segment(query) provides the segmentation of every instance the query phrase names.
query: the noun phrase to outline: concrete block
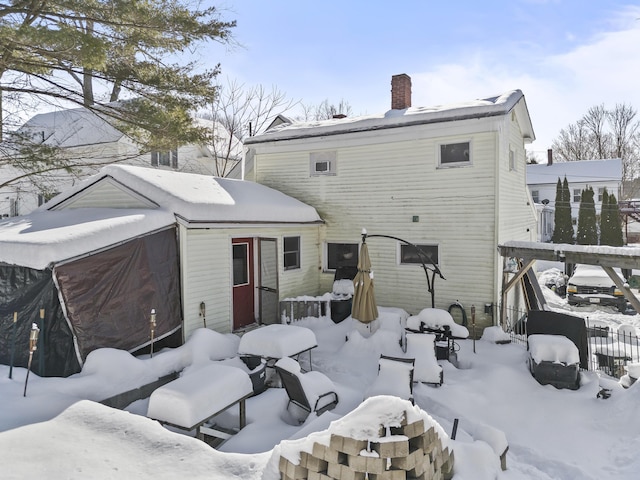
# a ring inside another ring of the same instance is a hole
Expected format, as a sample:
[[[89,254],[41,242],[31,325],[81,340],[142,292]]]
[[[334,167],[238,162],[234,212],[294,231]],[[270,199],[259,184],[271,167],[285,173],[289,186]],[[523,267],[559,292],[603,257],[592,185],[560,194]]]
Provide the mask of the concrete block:
[[[409,454],[409,443],[408,439],[400,437],[397,440],[392,437],[388,437],[383,441],[375,442],[371,441],[371,450],[375,451],[380,457],[387,458],[392,458],[406,456]]]
[[[306,479],[308,475],[308,470],[300,465],[295,464],[291,462],[287,459],[281,456],[279,462],[279,470],[284,478],[284,476],[291,480]]]
[[[301,458],[300,465],[306,468],[310,471],[319,472],[326,472],[327,468],[328,462],[324,460],[314,456],[308,452],[302,451],[300,453]]]
[[[407,472],[403,470],[387,470],[379,474],[369,474],[369,480],[407,480]]]
[[[313,456],[331,463],[342,464],[346,464],[347,455],[337,450],[335,450],[325,445],[317,443],[313,444],[312,454]]]
[[[391,459],[391,464],[393,468],[408,470],[413,469],[419,461],[422,462],[425,456],[422,449],[415,449],[412,451],[410,451],[409,455],[401,457],[396,457]]]
[[[356,472],[351,469],[346,465],[335,464],[329,463],[328,466],[327,475],[335,479],[346,480],[365,480],[366,472]]]
[[[367,449],[368,443],[366,440],[357,440],[339,435],[332,434],[330,440],[330,448],[351,455],[358,455],[361,450]]]
[[[323,473],[319,472],[309,471],[309,473],[308,480],[335,480]]]
[[[356,472],[375,473],[382,473],[386,469],[387,459],[367,456],[353,455],[349,455],[347,465]]]
[[[391,434],[396,435],[402,435],[406,436],[410,439],[414,438],[425,433],[424,419],[419,420],[411,423],[398,428],[397,427],[391,428]]]

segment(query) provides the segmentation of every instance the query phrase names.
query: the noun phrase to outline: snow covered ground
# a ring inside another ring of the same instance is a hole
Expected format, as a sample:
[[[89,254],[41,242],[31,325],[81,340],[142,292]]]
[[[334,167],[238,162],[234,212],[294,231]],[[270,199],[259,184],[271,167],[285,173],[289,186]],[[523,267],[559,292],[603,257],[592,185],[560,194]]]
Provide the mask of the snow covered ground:
[[[287,397],[284,389],[272,388],[247,400],[247,426],[217,450],[183,433],[174,433],[145,417],[148,400],[137,401],[124,412],[85,400],[99,400],[148,382],[177,369],[186,375],[236,353],[239,338],[201,329],[181,348],[158,352],[151,358],[135,358],[124,352],[107,349],[92,352],[82,372],[66,379],[29,377],[27,394],[23,397],[26,369],[15,368],[9,380],[9,367],[0,365],[0,459],[3,479],[42,478],[59,479],[156,478],[278,479],[274,459],[290,445],[328,428],[331,422],[351,421],[349,414],[361,404],[364,392],[376,376],[379,354],[402,355],[394,323],[401,309],[381,309],[391,328],[382,328],[367,339],[355,331],[350,318],[336,325],[328,318],[310,318],[296,324],[314,331],[318,344],[312,355],[313,369],[327,375],[336,386],[340,401],[335,409],[298,426],[286,412]],[[457,340],[459,368],[443,360],[444,383],[440,388],[419,384],[414,388],[415,405],[440,426],[445,437],[451,434],[454,418],[460,421],[455,441],[445,438],[455,453],[455,480],[508,479],[637,479],[640,471],[640,388],[636,384],[625,390],[618,382],[591,372],[583,373],[580,390],[561,390],[538,384],[528,371],[525,346],[514,344],[496,344],[488,334],[481,341]],[[624,316],[612,311],[601,312],[589,307],[571,311],[617,328],[624,324],[640,328],[640,315]],[[502,433],[508,443],[507,470],[502,473],[496,453]],[[563,299],[545,289],[553,308],[563,311],[571,310]],[[373,397],[385,399],[385,408],[405,407],[391,397]],[[603,385],[612,390],[612,396],[605,400],[596,396]],[[235,410],[222,415],[221,423],[237,421]],[[351,431],[365,430],[369,425],[352,420]]]

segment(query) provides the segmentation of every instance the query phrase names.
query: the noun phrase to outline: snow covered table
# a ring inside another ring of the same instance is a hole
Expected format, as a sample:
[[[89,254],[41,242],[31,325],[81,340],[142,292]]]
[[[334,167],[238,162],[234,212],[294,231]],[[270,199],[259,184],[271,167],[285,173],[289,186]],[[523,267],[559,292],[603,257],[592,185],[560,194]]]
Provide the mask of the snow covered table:
[[[238,349],[239,355],[258,356],[264,358],[267,362],[267,366],[272,367],[277,360],[287,357],[294,357],[298,359],[299,355],[305,352],[309,351],[309,369],[311,369],[311,349],[317,347],[317,342],[314,332],[308,328],[290,325],[276,324],[261,327],[246,333],[241,337]]]
[[[253,394],[253,387],[249,375],[241,369],[225,365],[213,364],[183,376],[155,390],[149,398],[147,417],[157,420],[163,424],[190,431],[195,429],[197,438],[204,440],[205,434],[219,438],[226,439],[232,435],[228,432],[215,429],[205,426],[209,420],[234,405],[239,404],[239,426],[241,430],[246,424],[245,400]]]

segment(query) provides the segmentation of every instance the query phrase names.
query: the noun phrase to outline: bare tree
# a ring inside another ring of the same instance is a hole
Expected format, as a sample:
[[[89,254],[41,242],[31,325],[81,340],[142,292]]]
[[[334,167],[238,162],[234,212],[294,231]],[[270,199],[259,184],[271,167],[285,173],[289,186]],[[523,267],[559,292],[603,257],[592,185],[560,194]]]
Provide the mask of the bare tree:
[[[609,150],[610,136],[606,131],[606,125],[609,114],[603,104],[589,108],[587,113],[583,118],[584,127],[586,128],[590,137],[590,142],[592,146],[594,157],[602,159],[607,157]]]
[[[240,159],[238,151],[244,138],[262,132],[276,116],[293,108],[298,102],[288,99],[285,94],[274,86],[269,90],[261,85],[255,86],[247,86],[234,80],[228,80],[226,85],[218,85],[218,94],[210,112],[203,112],[198,116],[214,121],[213,141],[209,144],[216,161],[215,174],[222,177],[227,176]]]
[[[556,158],[561,161],[569,161],[614,158],[622,158],[623,170],[623,180],[630,180],[636,177],[640,170],[640,122],[636,120],[637,110],[629,105],[622,103],[609,110],[602,105],[592,107],[581,119],[561,130],[559,136],[553,141],[552,146]]]
[[[559,136],[553,141],[552,146],[554,152],[554,156],[561,161],[572,161],[593,159],[593,149],[588,129],[582,119],[573,124],[568,125],[565,129],[561,129]]]
[[[304,121],[321,120],[331,119],[339,115],[350,116],[353,114],[351,106],[346,100],[342,99],[340,101],[337,105],[332,103],[327,99],[326,99],[317,105],[307,104],[302,104],[302,114],[297,116],[296,119]]]

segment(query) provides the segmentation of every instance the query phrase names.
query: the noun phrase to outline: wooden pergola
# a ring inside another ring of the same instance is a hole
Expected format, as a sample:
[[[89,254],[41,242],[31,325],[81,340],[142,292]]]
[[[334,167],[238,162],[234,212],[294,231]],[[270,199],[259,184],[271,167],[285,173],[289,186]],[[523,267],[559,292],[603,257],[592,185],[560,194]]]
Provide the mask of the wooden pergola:
[[[516,268],[509,270],[505,268],[501,296],[500,322],[502,323],[506,317],[506,303],[507,293],[526,276],[533,285],[534,289],[540,290],[536,277],[529,272],[536,260],[552,261],[573,264],[600,265],[616,286],[624,295],[636,311],[640,312],[640,301],[627,285],[623,283],[613,269],[617,267],[623,269],[640,269],[640,247],[617,247],[588,245],[554,244],[547,243],[510,241],[498,246],[498,251],[503,258],[506,266],[508,258],[516,259]],[[509,278],[509,273],[513,273],[513,277]]]

